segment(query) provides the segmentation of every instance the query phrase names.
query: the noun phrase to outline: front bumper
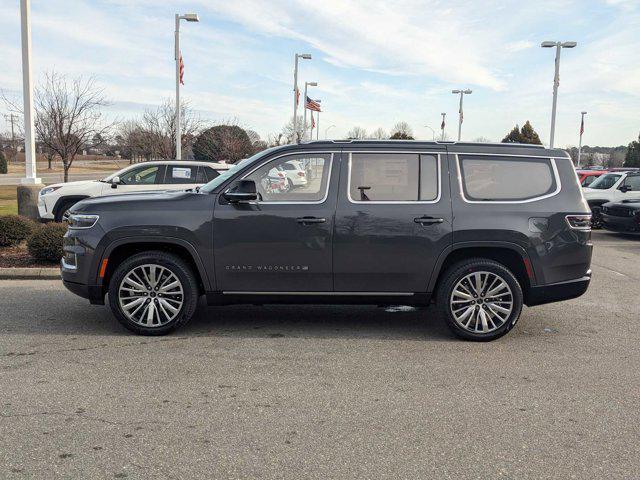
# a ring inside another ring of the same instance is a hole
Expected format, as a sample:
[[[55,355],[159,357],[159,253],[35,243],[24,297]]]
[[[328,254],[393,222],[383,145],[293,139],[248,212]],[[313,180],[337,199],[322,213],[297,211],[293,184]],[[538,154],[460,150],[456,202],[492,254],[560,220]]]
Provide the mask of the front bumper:
[[[591,277],[591,269],[586,274],[586,275],[578,279],[551,284],[531,287],[527,293],[525,300],[525,304],[529,307],[539,305],[577,298],[586,292],[590,283]]]
[[[632,233],[640,233],[640,224],[637,223],[634,217],[624,217],[608,215],[604,213],[602,215],[602,225],[605,229],[617,232]]]
[[[48,209],[46,204],[43,198],[39,196],[38,203],[38,208],[39,216],[41,220],[53,220],[54,216],[52,212]]]
[[[89,300],[91,304],[98,305],[104,305],[104,297],[102,294],[102,287],[94,285],[87,285],[66,280],[63,279],[63,283],[66,288],[71,292],[81,297]]]

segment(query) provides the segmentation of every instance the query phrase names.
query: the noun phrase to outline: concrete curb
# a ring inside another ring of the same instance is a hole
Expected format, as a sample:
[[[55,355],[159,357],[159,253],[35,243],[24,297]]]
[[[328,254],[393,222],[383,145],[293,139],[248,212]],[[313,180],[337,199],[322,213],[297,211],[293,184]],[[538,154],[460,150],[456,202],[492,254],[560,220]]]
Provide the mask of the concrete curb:
[[[23,268],[0,268],[0,279],[39,279],[43,280],[52,279],[60,279],[60,268],[40,267],[31,268],[29,267],[25,267]]]

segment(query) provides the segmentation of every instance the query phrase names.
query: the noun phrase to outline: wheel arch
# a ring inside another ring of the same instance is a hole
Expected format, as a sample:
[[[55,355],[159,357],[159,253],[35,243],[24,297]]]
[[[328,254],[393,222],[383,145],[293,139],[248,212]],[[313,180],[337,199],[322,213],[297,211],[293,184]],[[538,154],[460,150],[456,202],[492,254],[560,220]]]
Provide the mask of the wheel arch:
[[[52,210],[52,213],[55,219],[59,211],[62,207],[69,202],[74,201],[72,202],[76,203],[80,201],[91,197],[87,195],[65,195],[57,199]]]
[[[107,266],[103,278],[97,277],[104,294],[108,289],[110,280],[117,267],[127,258],[135,254],[147,251],[163,251],[175,254],[188,263],[191,267],[198,281],[198,285],[201,293],[211,290],[210,281],[203,263],[197,251],[192,244],[179,238],[163,237],[146,237],[142,238],[125,238],[114,241],[106,247],[97,265],[96,275],[105,258],[107,261]]]
[[[444,273],[454,264],[469,258],[487,258],[501,263],[512,272],[520,284],[526,301],[531,286],[535,284],[535,275],[528,255],[524,247],[510,242],[466,242],[453,245],[439,256],[434,272],[430,280],[428,292],[437,292],[439,285]]]

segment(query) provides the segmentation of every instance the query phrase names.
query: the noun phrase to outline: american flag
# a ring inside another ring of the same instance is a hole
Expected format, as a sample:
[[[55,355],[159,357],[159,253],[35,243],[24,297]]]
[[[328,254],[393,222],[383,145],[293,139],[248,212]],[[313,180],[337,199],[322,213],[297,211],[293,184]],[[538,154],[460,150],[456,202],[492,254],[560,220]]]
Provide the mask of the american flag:
[[[314,100],[310,99],[307,95],[306,100],[305,108],[306,108],[313,111],[321,112],[320,100]]]
[[[184,85],[184,67],[183,58],[180,52],[179,63],[179,80],[180,84]]]

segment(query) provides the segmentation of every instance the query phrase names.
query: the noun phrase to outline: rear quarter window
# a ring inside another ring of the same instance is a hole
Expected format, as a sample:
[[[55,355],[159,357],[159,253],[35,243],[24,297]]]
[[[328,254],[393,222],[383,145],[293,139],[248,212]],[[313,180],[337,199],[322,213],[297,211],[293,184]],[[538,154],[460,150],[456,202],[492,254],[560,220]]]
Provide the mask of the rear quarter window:
[[[473,156],[459,156],[459,165],[463,192],[465,199],[473,201],[524,201],[536,199],[554,193],[557,189],[557,182],[551,159],[545,158]]]

